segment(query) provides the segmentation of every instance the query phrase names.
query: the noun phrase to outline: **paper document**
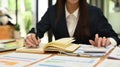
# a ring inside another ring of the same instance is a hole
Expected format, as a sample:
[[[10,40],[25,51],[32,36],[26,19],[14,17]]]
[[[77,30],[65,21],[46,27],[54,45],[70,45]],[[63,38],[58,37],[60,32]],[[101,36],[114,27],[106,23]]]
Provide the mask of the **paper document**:
[[[49,54],[50,55],[36,54],[20,53],[9,53],[11,54],[1,55],[0,58],[0,66],[3,67],[22,67],[29,64],[39,60],[47,57],[51,55]]]
[[[74,53],[84,54],[82,53],[87,54],[88,54],[92,56],[102,56],[109,52],[112,48],[114,48],[114,46],[112,46],[112,45],[105,48],[106,47],[100,47],[100,48],[92,46],[93,45],[89,45],[81,44],[80,48],[75,51]]]
[[[116,60],[106,59],[101,63],[96,66],[97,67],[120,67],[120,60]]]
[[[32,65],[29,67],[93,67],[94,65],[95,64],[96,64],[99,59],[100,58],[87,58],[79,57],[65,56],[53,56],[45,60]]]
[[[111,53],[109,56],[109,58],[118,59],[120,60],[120,48],[118,47],[116,47]]]

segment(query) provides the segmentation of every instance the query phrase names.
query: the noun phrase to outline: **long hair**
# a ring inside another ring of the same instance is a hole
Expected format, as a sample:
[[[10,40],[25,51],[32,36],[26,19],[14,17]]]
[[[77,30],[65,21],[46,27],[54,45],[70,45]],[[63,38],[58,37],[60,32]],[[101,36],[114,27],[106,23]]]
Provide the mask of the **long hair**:
[[[75,37],[80,39],[84,39],[85,37],[89,36],[89,32],[88,21],[88,9],[86,0],[79,0],[79,16],[78,23],[76,28]],[[66,3],[66,0],[57,0],[57,3],[56,3],[58,10],[57,19],[60,19],[61,15],[63,11],[64,4]]]

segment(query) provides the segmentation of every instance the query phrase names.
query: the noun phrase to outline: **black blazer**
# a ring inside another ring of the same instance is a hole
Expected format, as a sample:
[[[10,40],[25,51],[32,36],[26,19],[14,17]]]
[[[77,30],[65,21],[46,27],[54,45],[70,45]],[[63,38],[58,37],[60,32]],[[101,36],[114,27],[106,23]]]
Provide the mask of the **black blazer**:
[[[90,44],[89,41],[89,39],[93,39],[94,41],[95,35],[97,32],[101,37],[105,36],[106,37],[110,37],[114,38],[117,42],[118,43],[120,42],[118,37],[117,35],[113,30],[111,26],[108,22],[107,20],[100,9],[90,5],[88,5],[89,18],[88,22],[89,20],[89,26],[90,36],[85,38],[86,39],[82,40],[78,39],[74,36],[76,39],[75,43]],[[65,37],[69,37],[69,35],[66,22],[65,12],[65,8],[63,9],[63,13],[59,21],[58,21],[56,26],[55,26],[57,15],[57,6],[55,5],[50,7],[49,7],[47,11],[42,18],[40,22],[38,22],[36,26],[37,26],[37,35],[41,38],[43,37],[44,33],[50,29],[52,29],[52,31],[55,37],[55,39],[57,39]],[[30,33],[32,33],[35,31],[31,30]],[[74,34],[75,36],[75,33]]]

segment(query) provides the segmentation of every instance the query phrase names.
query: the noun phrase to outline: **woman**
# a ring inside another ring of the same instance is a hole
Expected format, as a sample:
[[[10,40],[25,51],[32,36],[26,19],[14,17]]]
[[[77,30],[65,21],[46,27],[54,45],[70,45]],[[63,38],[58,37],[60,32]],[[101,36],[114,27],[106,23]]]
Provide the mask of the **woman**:
[[[55,37],[55,39],[57,39],[65,37],[73,37],[77,40],[73,43],[91,44],[98,47],[105,46],[103,47],[110,45],[110,44],[114,44],[115,45],[120,43],[119,39],[117,35],[113,30],[111,26],[108,22],[106,18],[104,16],[102,12],[97,8],[93,6],[87,4],[86,0],[57,0],[57,3],[53,6],[49,7],[47,11],[38,24],[37,22],[37,36],[40,38],[42,38],[45,32],[49,30],[50,29],[52,29],[53,33]],[[29,32],[32,33],[26,38],[25,42],[25,46],[30,47],[37,47],[41,40],[40,39],[36,39],[36,35],[33,29]]]

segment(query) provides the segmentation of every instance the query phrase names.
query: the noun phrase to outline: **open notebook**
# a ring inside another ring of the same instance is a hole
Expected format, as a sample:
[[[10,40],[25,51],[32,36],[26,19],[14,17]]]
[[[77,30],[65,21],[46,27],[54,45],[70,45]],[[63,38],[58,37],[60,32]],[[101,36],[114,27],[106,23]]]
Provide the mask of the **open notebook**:
[[[74,41],[74,38],[62,38],[57,40],[56,40],[48,43],[41,47],[35,48],[27,48],[25,47],[19,48],[15,51],[22,52],[27,52],[40,53],[44,53],[48,51],[52,51],[51,52],[55,51],[56,52],[57,51],[58,52],[62,51],[67,52],[73,52],[78,48],[81,46],[79,44],[75,44],[71,43]]]

